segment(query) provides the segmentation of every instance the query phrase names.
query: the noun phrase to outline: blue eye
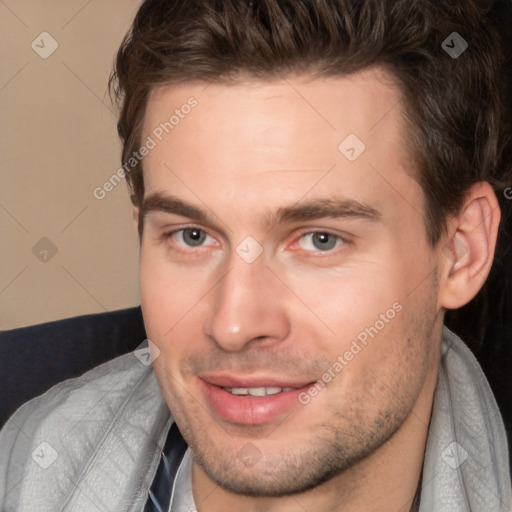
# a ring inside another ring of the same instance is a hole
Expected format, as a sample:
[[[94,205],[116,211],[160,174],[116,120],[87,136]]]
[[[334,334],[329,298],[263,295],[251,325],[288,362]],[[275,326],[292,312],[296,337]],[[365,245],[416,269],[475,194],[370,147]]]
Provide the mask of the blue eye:
[[[316,251],[328,251],[333,249],[337,247],[343,243],[342,239],[338,236],[329,233],[323,232],[312,232],[314,233],[309,233],[302,236],[299,241],[299,245],[302,249]]]
[[[207,239],[211,239],[211,237],[201,230],[196,228],[186,228],[177,231],[171,234],[171,238],[180,245],[184,245],[188,247],[198,247],[202,246]]]

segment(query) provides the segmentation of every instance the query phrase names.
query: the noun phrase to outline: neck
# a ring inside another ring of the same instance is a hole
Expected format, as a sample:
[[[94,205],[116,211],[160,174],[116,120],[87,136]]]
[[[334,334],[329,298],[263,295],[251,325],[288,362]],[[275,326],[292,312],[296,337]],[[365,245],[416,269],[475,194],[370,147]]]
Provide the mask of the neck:
[[[391,438],[370,455],[339,475],[325,483],[309,491],[289,496],[272,498],[237,495],[221,488],[194,462],[192,484],[195,503],[199,512],[222,512],[226,510],[243,510],[247,512],[296,512],[298,508],[314,512],[375,512],[384,510],[398,512],[410,512],[420,480],[437,376],[438,366],[434,365],[413,408],[405,421]]]

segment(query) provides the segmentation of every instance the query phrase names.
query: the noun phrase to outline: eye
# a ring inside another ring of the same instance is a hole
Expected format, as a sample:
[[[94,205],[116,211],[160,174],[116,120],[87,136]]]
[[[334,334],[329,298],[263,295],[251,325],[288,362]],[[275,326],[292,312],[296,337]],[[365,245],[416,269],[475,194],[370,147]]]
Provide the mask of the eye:
[[[186,228],[174,232],[169,234],[170,238],[179,245],[190,247],[199,247],[203,246],[205,241],[210,241],[210,245],[213,240],[214,239],[202,230],[197,228]]]
[[[340,236],[325,232],[312,232],[304,235],[299,239],[298,243],[301,248],[310,251],[328,251],[333,249],[344,243]]]

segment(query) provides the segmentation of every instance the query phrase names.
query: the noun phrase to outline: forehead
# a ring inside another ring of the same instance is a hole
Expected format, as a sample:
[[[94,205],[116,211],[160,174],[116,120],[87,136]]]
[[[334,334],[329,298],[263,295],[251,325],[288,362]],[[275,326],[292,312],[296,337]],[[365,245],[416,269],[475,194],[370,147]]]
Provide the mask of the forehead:
[[[206,197],[210,202],[215,191],[222,190],[223,199],[242,199],[248,205],[253,200],[295,201],[308,193],[329,194],[334,186],[347,198],[373,197],[375,204],[383,202],[375,187],[396,202],[397,195],[411,204],[417,203],[420,192],[413,179],[414,171],[406,145],[407,133],[401,113],[402,105],[400,91],[389,75],[379,68],[372,68],[345,77],[315,78],[308,76],[289,77],[271,82],[249,80],[235,83],[186,83],[155,88],[148,98],[142,138],[153,137],[157,145],[144,159],[144,177],[146,194],[170,189],[189,198]]]
[[[189,82],[177,85],[156,87],[149,94],[145,115],[144,132],[150,132],[161,123],[169,120],[173,113],[185,108],[190,98],[194,98],[199,106],[192,111],[195,122],[194,127],[197,137],[208,131],[208,138],[237,135],[237,142],[261,140],[265,134],[273,140],[275,147],[294,140],[284,140],[284,136],[293,136],[299,139],[309,139],[315,145],[328,134],[335,143],[343,133],[354,133],[361,139],[369,142],[382,136],[383,129],[390,135],[404,135],[400,113],[401,106],[400,91],[390,75],[380,68],[374,67],[343,77],[332,77],[316,78],[306,75],[285,78],[273,81],[259,81],[249,79],[226,83]],[[178,125],[173,123],[172,137],[182,143],[183,126],[178,130]],[[179,124],[186,125],[183,120],[180,115]]]

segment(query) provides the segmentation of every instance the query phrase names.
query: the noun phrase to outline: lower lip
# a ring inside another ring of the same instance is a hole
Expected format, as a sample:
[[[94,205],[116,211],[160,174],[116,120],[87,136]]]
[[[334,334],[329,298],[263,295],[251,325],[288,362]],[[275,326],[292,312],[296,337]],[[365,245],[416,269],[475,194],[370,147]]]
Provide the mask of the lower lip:
[[[234,395],[217,386],[212,385],[200,379],[199,380],[203,394],[215,415],[229,422],[247,425],[261,425],[269,422],[289,412],[295,407],[299,405],[298,397],[300,393],[308,389],[312,384],[289,391],[282,392],[277,394],[260,397]]]

